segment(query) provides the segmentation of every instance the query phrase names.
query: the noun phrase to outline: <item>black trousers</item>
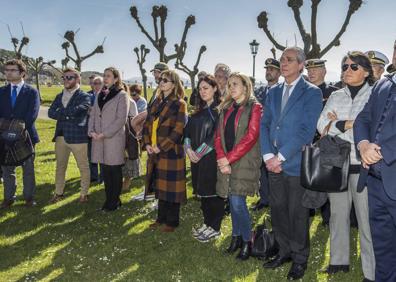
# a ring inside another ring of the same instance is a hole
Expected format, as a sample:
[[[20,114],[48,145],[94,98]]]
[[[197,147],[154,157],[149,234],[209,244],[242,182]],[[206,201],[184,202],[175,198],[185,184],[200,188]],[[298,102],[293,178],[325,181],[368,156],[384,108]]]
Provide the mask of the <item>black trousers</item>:
[[[156,220],[158,223],[165,224],[172,227],[177,227],[179,224],[180,207],[180,203],[175,203],[162,200],[158,200],[158,209],[157,220]]]
[[[269,172],[269,195],[271,211],[271,218],[273,230],[277,241],[280,247],[279,256],[291,256],[294,263],[302,264],[307,263],[310,251],[309,236],[309,209],[302,206],[302,197],[305,190],[300,184],[300,177],[294,176],[289,176],[283,173],[276,174]]]
[[[204,220],[204,224],[211,227],[212,228],[216,231],[219,231],[221,227],[222,220],[224,216],[224,209],[225,203],[223,198],[217,196],[215,197],[202,197],[201,200],[201,209],[203,214]]]
[[[120,198],[121,191],[122,187],[122,165],[106,165],[102,165],[103,171],[103,177],[105,189],[106,196],[106,200],[103,206],[104,209],[110,210],[114,210],[118,208],[121,203]]]

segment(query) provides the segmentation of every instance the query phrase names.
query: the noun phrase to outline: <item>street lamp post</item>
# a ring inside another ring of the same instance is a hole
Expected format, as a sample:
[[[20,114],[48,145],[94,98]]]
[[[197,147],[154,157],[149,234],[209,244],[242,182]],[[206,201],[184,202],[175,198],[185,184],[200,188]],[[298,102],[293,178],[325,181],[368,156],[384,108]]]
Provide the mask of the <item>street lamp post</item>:
[[[253,78],[255,78],[255,58],[257,54],[258,50],[259,43],[254,39],[253,41],[249,43],[251,51],[251,53],[253,56]]]

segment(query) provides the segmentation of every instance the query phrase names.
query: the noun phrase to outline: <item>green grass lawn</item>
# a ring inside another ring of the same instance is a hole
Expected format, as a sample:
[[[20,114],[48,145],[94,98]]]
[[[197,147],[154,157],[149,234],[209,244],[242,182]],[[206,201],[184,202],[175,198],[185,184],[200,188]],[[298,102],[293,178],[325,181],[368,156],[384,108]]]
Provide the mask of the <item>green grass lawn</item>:
[[[40,86],[40,91],[42,102],[41,104],[45,106],[50,106],[52,102],[55,98],[57,94],[61,93],[63,89],[63,86],[57,86],[55,85],[50,87],[43,85]],[[81,87],[83,91],[88,91],[91,89],[89,85],[82,85]],[[151,98],[153,89],[149,88],[148,90],[147,88],[147,94],[149,100]],[[185,93],[189,97],[191,93],[191,89],[187,89]]]
[[[203,244],[191,238],[191,227],[202,222],[199,202],[191,198],[191,180],[188,174],[189,201],[181,208],[181,225],[173,234],[165,234],[150,230],[148,226],[155,218],[156,212],[150,209],[151,202],[130,202],[130,198],[141,191],[143,184],[143,177],[133,181],[130,192],[122,195],[123,207],[112,213],[97,212],[104,200],[103,185],[93,185],[90,190],[89,204],[79,204],[79,172],[72,157],[67,174],[66,199],[56,204],[48,204],[54,190],[55,166],[54,145],[51,141],[55,123],[51,121],[37,121],[41,142],[37,146],[36,169],[37,187],[36,198],[38,205],[32,208],[24,208],[21,193],[21,172],[18,168],[18,200],[9,210],[0,210],[0,281],[277,281],[284,281],[290,264],[284,266],[277,270],[263,270],[261,261],[252,258],[245,262],[239,262],[232,256],[226,255],[222,252],[229,245],[231,229],[230,217],[225,218],[222,227],[222,235],[217,241]],[[303,281],[362,281],[362,275],[359,252],[357,246],[358,238],[356,230],[352,229],[351,270],[348,274],[337,274],[331,278],[320,272],[329,262],[329,236],[328,229],[322,227],[320,217],[316,216],[311,223],[311,252],[308,269]],[[252,218],[257,224],[269,215],[267,211],[252,213]],[[255,202],[257,198],[250,198],[249,203]],[[3,196],[1,192],[0,201]]]
[[[63,89],[63,86],[60,86],[54,85],[50,87],[44,85],[40,85],[40,93],[42,101],[41,105],[50,106],[52,102],[55,98],[57,94],[61,93]],[[88,91],[91,89],[89,85],[82,85],[81,87],[84,91]]]

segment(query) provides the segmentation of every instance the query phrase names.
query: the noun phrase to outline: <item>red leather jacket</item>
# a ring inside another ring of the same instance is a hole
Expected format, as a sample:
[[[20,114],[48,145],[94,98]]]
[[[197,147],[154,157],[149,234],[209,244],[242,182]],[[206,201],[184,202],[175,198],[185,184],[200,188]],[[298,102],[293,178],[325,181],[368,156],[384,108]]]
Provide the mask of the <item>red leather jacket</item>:
[[[260,103],[255,103],[252,109],[251,115],[247,132],[240,142],[234,145],[233,149],[229,152],[225,153],[222,146],[221,141],[219,130],[217,130],[215,138],[215,143],[214,145],[218,159],[225,157],[228,161],[231,164],[237,161],[242,158],[245,154],[251,150],[256,143],[259,137],[260,133],[260,122],[262,114],[262,107]],[[235,132],[236,132],[239,120],[239,119],[244,108],[242,105],[238,110],[235,120]],[[231,106],[225,114],[224,119],[224,123],[218,125],[224,128],[229,117],[232,111],[233,107]]]

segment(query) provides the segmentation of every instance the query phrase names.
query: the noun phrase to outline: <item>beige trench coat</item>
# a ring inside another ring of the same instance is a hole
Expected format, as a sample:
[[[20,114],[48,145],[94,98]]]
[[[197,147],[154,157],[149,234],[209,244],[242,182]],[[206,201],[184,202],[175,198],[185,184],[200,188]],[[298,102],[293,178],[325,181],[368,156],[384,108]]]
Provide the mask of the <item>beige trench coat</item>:
[[[127,92],[121,91],[103,106],[102,110],[99,109],[97,98],[96,98],[95,103],[91,111],[88,126],[88,133],[96,132],[97,134],[103,133],[105,137],[100,140],[92,140],[91,158],[91,162],[95,163],[99,163],[107,165],[121,165],[125,163],[125,123],[126,123],[129,110],[129,98]]]

